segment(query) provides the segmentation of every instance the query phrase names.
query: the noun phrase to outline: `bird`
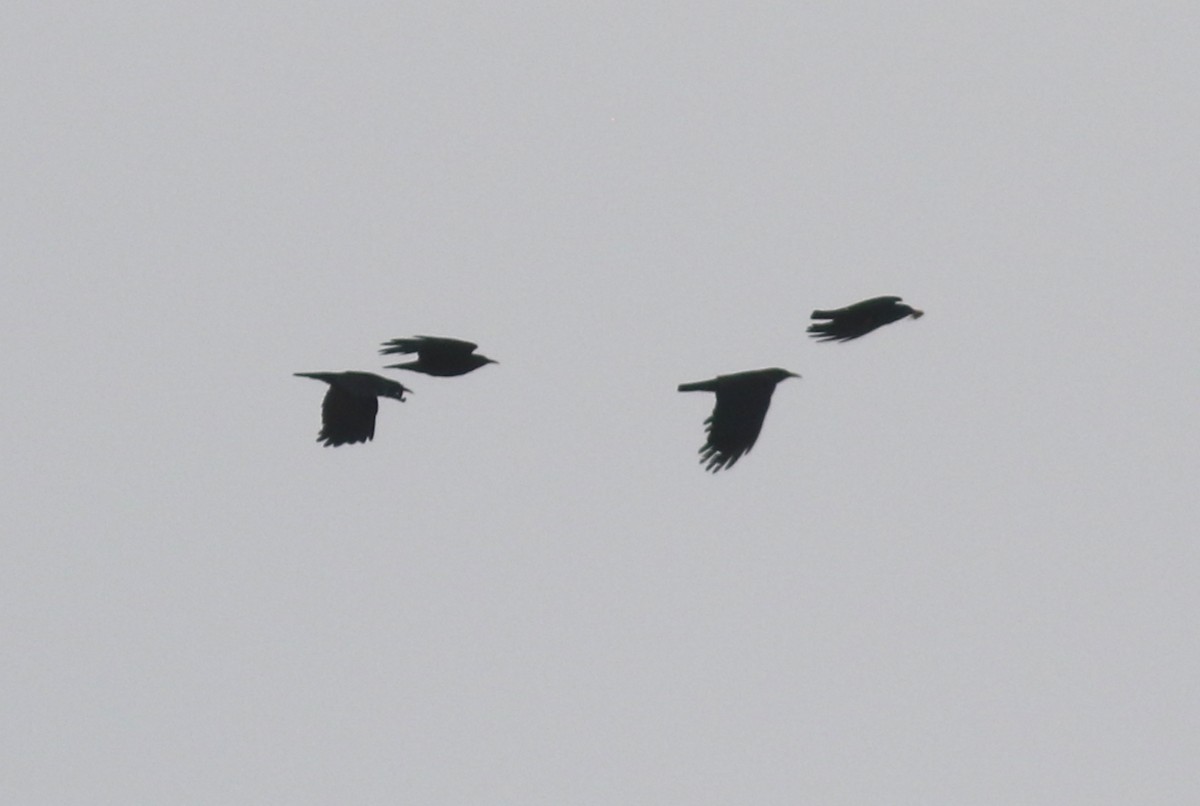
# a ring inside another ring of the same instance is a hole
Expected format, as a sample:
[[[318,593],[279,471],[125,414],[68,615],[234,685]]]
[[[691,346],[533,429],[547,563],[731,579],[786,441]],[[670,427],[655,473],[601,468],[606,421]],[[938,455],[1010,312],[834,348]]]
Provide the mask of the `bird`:
[[[679,392],[706,391],[716,393],[716,402],[712,415],[705,420],[708,441],[699,450],[701,462],[710,473],[731,467],[754,446],[759,435],[776,385],[787,378],[802,376],[781,368],[767,368],[722,375],[705,381],[681,384],[677,387]]]
[[[405,363],[390,365],[386,368],[404,369],[444,377],[464,375],[488,363],[499,363],[492,359],[474,352],[478,346],[474,343],[457,339],[441,337],[418,336],[411,338],[399,338],[383,343],[380,354],[417,354],[417,360]]]
[[[350,443],[365,442],[373,439],[379,397],[393,398],[405,402],[404,395],[413,391],[397,382],[372,373],[353,371],[340,372],[329,372],[293,373],[297,376],[310,378],[326,382],[329,386],[322,403],[322,425],[317,440],[327,446],[337,446]]]
[[[901,302],[901,296],[882,296],[862,301],[836,310],[813,310],[811,318],[815,320],[830,320],[812,324],[806,330],[812,337],[822,341],[848,341],[861,337],[882,326],[909,316],[915,319],[922,317],[925,313]]]

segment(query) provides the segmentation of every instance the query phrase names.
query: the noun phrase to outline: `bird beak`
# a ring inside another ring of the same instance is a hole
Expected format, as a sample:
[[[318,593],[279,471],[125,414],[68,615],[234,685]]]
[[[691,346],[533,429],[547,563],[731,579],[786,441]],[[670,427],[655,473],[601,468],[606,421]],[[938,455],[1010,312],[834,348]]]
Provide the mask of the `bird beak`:
[[[788,377],[800,378],[802,377],[799,373],[788,372]]]
[[[914,309],[911,314],[912,319],[918,319],[924,315],[924,311]]]

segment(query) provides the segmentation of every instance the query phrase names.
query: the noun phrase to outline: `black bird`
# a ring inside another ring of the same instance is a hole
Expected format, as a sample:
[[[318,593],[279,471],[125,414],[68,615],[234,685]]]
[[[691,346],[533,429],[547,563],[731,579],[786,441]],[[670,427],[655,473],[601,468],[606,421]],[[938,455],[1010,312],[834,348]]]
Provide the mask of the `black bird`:
[[[333,372],[293,373],[297,376],[311,378],[326,382],[330,386],[322,402],[322,428],[317,438],[327,446],[337,446],[349,443],[364,442],[373,439],[379,397],[387,397],[405,401],[404,395],[412,391],[399,383],[371,373],[353,371]]]
[[[712,415],[705,421],[708,438],[705,445],[700,448],[701,462],[711,472],[732,467],[742,455],[750,451],[759,436],[776,385],[787,378],[800,376],[784,369],[771,368],[754,370],[719,376],[710,380],[679,385],[678,391],[708,391],[716,393],[716,402]]]
[[[406,369],[435,376],[456,376],[465,374],[486,364],[498,362],[474,352],[478,345],[467,341],[442,337],[418,336],[413,338],[398,338],[384,343],[380,354],[417,354],[417,360],[402,364],[388,365],[388,368]]]
[[[848,341],[861,337],[882,326],[909,316],[915,319],[922,317],[923,312],[901,302],[901,296],[883,296],[870,299],[836,310],[813,310],[811,318],[817,320],[831,320],[812,324],[808,328],[808,334],[821,341]]]

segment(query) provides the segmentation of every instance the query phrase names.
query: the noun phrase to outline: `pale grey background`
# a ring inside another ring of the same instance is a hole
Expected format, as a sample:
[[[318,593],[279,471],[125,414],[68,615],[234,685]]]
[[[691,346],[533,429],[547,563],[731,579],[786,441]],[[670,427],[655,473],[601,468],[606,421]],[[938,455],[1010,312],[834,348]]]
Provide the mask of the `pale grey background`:
[[[3,92],[3,553],[0,559],[2,802],[18,804],[1063,804],[1194,803],[1200,788],[1197,503],[1200,202],[1200,12],[1182,3],[132,3],[10,3],[0,13],[0,86]],[[416,391],[409,403],[382,401],[375,443],[327,450],[314,443],[324,387],[291,372],[379,368],[378,341],[420,332],[471,338],[502,363],[457,380],[402,375]],[[711,477],[695,461],[712,396],[676,394],[676,383],[773,364],[805,375],[779,387],[759,446],[732,471]],[[848,345],[813,344],[802,336],[810,309],[895,292],[929,313]]]

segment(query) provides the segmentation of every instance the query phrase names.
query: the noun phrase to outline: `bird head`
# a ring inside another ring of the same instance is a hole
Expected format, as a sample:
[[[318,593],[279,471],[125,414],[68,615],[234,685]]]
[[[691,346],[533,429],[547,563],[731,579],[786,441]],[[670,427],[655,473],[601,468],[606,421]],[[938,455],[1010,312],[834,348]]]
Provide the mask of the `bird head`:
[[[379,395],[385,397],[396,399],[402,402],[406,401],[405,394],[411,394],[413,390],[398,383],[395,383],[394,386],[389,386],[379,391]]]

